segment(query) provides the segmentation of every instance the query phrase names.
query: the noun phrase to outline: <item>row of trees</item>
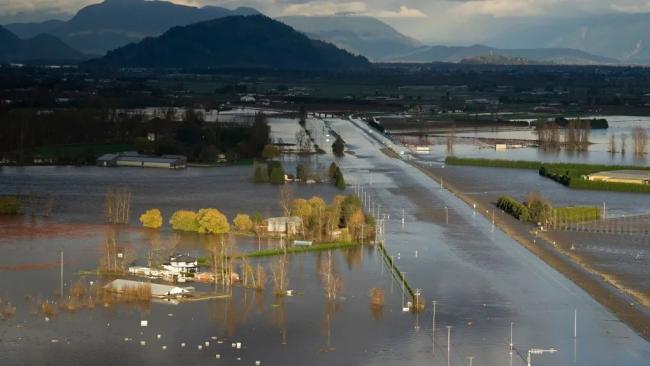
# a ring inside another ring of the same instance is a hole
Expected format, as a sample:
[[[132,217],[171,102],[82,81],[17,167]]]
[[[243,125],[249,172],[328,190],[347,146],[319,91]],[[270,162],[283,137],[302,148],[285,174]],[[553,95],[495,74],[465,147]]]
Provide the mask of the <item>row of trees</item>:
[[[168,154],[177,154],[186,155],[190,161],[213,163],[217,161],[219,154],[224,154],[230,160],[259,157],[270,136],[270,128],[263,113],[256,114],[252,124],[237,124],[213,122],[205,122],[203,114],[190,108],[186,110],[180,121],[172,113],[152,118],[140,112],[123,111],[115,109],[78,108],[67,108],[48,111],[30,109],[18,109],[0,113],[0,153],[6,158],[21,164],[31,164],[35,156],[45,157],[56,163],[85,164],[94,164],[97,156],[105,152],[106,147],[97,147],[115,145],[114,149],[134,148],[142,153],[155,155]],[[151,140],[146,137],[151,133],[155,134],[155,139]]]
[[[632,130],[633,150],[634,154],[639,157],[644,155],[647,153],[648,137],[647,130],[641,127],[636,127]],[[620,140],[620,151],[616,141],[617,139],[615,134],[611,134],[609,142],[609,151],[611,154],[615,154],[619,152],[625,156],[627,149],[626,142],[628,137],[626,134],[622,134],[619,136]]]
[[[539,146],[545,149],[559,149],[563,144],[566,149],[571,150],[585,151],[588,150],[590,133],[591,129],[591,124],[589,120],[570,120],[563,132],[561,127],[556,122],[544,122],[536,124],[536,133],[538,137],[538,142]]]

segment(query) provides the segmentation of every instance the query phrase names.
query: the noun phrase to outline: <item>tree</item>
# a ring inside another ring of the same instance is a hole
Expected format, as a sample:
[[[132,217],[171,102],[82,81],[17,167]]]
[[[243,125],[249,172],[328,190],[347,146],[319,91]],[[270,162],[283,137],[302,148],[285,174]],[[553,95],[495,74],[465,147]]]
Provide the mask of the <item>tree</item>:
[[[331,180],[334,180],[336,176],[336,172],[337,172],[339,168],[335,162],[332,162],[329,167],[328,171],[328,175]]]
[[[14,215],[19,213],[21,209],[21,205],[19,200],[15,197],[11,196],[0,196],[0,214]]]
[[[337,172],[335,176],[335,179],[334,183],[336,187],[342,190],[345,189],[346,184],[342,173],[339,168],[338,170],[337,168]]]
[[[296,178],[302,182],[305,182],[307,179],[307,171],[306,167],[302,164],[298,164],[296,168]]]
[[[347,225],[353,238],[357,240],[361,238],[361,228],[364,223],[365,225],[365,216],[362,209],[358,207],[354,212],[347,221]]]
[[[201,148],[199,155],[199,160],[204,163],[213,163],[217,161],[219,154],[219,150],[213,145],[203,145]]]
[[[251,131],[249,141],[251,147],[257,154],[261,154],[265,146],[268,144],[270,135],[270,126],[268,125],[266,116],[263,112],[258,112],[255,116],[253,125],[251,127]]]
[[[237,214],[233,221],[233,223],[236,229],[241,232],[250,232],[253,227],[253,222],[249,216],[245,214]]]
[[[632,132],[634,147],[635,155],[640,156],[645,155],[647,150],[648,135],[646,129],[639,127],[635,127]]]
[[[268,182],[268,175],[266,169],[266,167],[256,162],[254,164],[254,171],[253,182],[256,183],[263,183]]]
[[[265,145],[263,150],[262,153],[262,157],[267,160],[274,159],[280,156],[280,151],[278,147],[274,145],[270,144],[266,144],[268,145]]]
[[[209,208],[205,209],[202,209],[197,212],[196,219],[198,223],[198,233],[215,234],[219,234],[219,235],[227,233],[230,231],[230,226],[227,219],[225,215],[218,210],[213,208]]]
[[[192,232],[198,232],[199,226],[197,219],[197,215],[195,212],[186,210],[180,210],[175,212],[174,213],[169,222],[173,230],[185,231]]]
[[[274,166],[270,168],[269,177],[269,182],[272,184],[277,185],[281,185],[285,183],[285,174],[284,169],[280,166]]]
[[[526,205],[528,208],[529,219],[535,223],[540,223],[546,225],[550,221],[552,214],[552,209],[549,201],[538,192],[531,192],[528,196],[526,201]]]
[[[306,124],[306,122],[307,114],[306,107],[303,103],[300,107],[299,114],[299,124],[304,128]]]
[[[139,220],[145,228],[159,229],[162,226],[163,220],[160,210],[156,209],[150,209],[140,216]]]
[[[312,208],[308,201],[300,198],[293,200],[291,210],[291,214],[300,218],[302,222],[303,237],[305,233],[305,229],[309,229],[309,220],[312,214]]]
[[[317,232],[319,241],[322,237],[323,227],[324,220],[323,219],[327,206],[324,200],[320,197],[315,196],[309,199],[309,201],[311,208],[312,217],[310,219],[312,230],[315,230]]]
[[[335,141],[332,145],[332,150],[335,156],[338,157],[343,157],[344,155],[345,144],[343,140],[340,136],[337,135],[337,137]]]

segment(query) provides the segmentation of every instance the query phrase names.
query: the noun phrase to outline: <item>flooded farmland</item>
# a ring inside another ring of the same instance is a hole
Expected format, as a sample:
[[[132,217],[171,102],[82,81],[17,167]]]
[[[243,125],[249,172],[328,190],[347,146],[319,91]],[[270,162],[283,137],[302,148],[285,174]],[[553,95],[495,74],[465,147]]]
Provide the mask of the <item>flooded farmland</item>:
[[[346,139],[347,155],[339,160],[349,186],[346,193],[353,194],[355,185],[362,185],[378,217],[386,218],[386,248],[413,288],[421,289],[428,306],[420,315],[402,311],[405,299],[399,282],[390,273],[374,246],[332,252],[332,268],[341,278],[341,292],[336,302],[327,301],[319,268],[327,253],[296,254],[288,257],[287,278],[295,296],[278,298],[272,294],[270,281],[263,292],[234,288],[232,298],[177,304],[152,302],[146,306],[120,305],[60,312],[49,320],[35,311],[39,300],[52,298],[59,287],[59,254],[65,252],[64,281],[66,290],[78,281],[96,281],[93,277],[79,277],[78,272],[97,268],[108,226],[103,224],[102,199],[109,186],[128,185],[133,195],[131,223],[117,229],[121,243],[132,248],[141,264],[150,244],[146,230],[139,228],[136,215],[156,206],[166,219],[174,210],[218,207],[231,219],[237,212],[279,214],[278,187],[251,184],[252,167],[191,168],[183,171],[57,167],[1,168],[0,191],[8,194],[33,192],[56,199],[51,217],[3,221],[0,225],[0,297],[16,306],[16,315],[0,323],[0,363],[13,365],[46,364],[58,365],[79,364],[188,364],[307,365],[394,365],[398,363],[417,365],[446,364],[447,360],[447,326],[451,326],[450,364],[465,365],[470,355],[478,365],[523,365],[527,350],[534,347],[555,347],[559,352],[534,358],[534,365],[648,365],[650,345],[574,284],[552,269],[448,192],[411,167],[380,152],[378,143],[345,120],[328,120],[327,125]],[[173,233],[167,228],[160,233],[160,241],[179,251],[199,255],[203,249],[200,235]],[[322,196],[328,200],[341,192],[329,184],[293,185],[295,197]],[[371,308],[369,294],[372,288],[382,288],[387,296],[382,311]],[[255,250],[258,244],[253,238],[237,238],[237,246],[244,250]],[[312,164],[324,166],[334,158],[329,154],[312,158]],[[579,314],[577,338],[573,339],[573,317],[575,308]],[[514,351],[510,353],[510,323],[514,323]],[[296,158],[285,161],[286,170],[294,170]],[[274,258],[259,258],[261,264],[270,265]],[[431,302],[436,301],[435,332]],[[141,320],[148,320],[148,327],[141,327]]]

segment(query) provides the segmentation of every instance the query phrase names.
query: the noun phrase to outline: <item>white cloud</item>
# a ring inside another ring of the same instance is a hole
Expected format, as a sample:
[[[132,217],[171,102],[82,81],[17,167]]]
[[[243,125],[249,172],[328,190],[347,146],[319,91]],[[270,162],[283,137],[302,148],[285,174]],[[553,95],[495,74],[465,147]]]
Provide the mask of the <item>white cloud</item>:
[[[425,18],[428,16],[419,9],[412,8],[402,5],[397,11],[383,10],[378,11],[369,13],[367,15],[373,16],[381,18]]]
[[[367,7],[365,3],[361,2],[344,2],[342,3],[326,1],[314,1],[305,3],[288,5],[283,11],[283,15],[299,15],[310,16],[343,14],[341,13],[350,14],[359,14],[367,11]]]
[[[342,14],[364,15],[382,18],[425,18],[428,16],[420,10],[403,5],[396,10],[371,9],[365,2],[358,1],[348,2],[318,1],[305,2],[307,3],[293,4],[286,7],[282,12],[283,15],[323,16]]]

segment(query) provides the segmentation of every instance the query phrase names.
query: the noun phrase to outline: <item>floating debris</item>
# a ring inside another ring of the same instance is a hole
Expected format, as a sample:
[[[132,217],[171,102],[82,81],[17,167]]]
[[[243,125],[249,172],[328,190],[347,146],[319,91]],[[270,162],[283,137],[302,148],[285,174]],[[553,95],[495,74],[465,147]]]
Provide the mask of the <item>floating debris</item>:
[[[157,339],[161,340],[159,339],[161,339],[161,334],[157,334]]]
[[[148,325],[148,321],[146,320],[141,320],[140,322],[140,326],[143,327],[147,327]]]
[[[216,354],[215,357],[216,359],[220,359],[221,357],[221,355],[220,354]]]
[[[209,341],[205,341],[205,343],[204,341],[205,347],[209,347],[210,343]]]
[[[167,348],[167,346],[162,346],[162,350],[166,350]]]
[[[203,346],[202,345],[198,345],[197,348],[198,350],[202,350],[203,348]]]
[[[140,342],[141,347],[142,346],[146,346],[146,341],[142,340]]]
[[[261,365],[261,361],[257,360],[256,359],[255,364],[256,366],[260,366]]]
[[[181,343],[181,348],[185,348],[186,347],[186,343],[182,342],[184,343]]]
[[[236,344],[236,348],[239,349],[243,348],[242,347],[242,343],[241,342],[237,342]]]

